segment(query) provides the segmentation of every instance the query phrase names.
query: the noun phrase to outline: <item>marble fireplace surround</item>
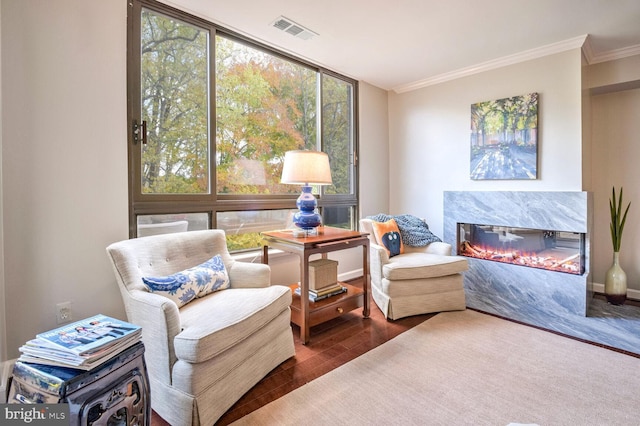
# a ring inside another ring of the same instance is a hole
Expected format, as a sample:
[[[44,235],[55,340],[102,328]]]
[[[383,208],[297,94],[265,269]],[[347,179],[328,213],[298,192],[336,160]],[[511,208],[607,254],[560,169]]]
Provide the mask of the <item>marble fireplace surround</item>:
[[[585,272],[581,275],[576,275],[478,259],[468,258],[469,270],[464,275],[465,288],[468,307],[535,325],[544,326],[554,319],[573,315],[586,316],[593,295],[590,271],[590,238],[592,222],[592,198],[590,193],[580,191],[570,192],[520,191],[445,191],[444,196],[444,220],[443,239],[456,248],[458,223],[471,223],[585,233]]]

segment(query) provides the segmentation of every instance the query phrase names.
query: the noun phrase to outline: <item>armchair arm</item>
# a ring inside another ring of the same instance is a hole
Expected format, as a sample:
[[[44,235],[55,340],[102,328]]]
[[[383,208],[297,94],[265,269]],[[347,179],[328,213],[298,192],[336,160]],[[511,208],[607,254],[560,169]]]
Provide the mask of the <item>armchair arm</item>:
[[[127,316],[129,321],[142,327],[142,337],[145,347],[145,355],[147,366],[152,376],[158,380],[169,385],[171,384],[171,374],[172,368],[177,359],[174,349],[174,338],[181,330],[181,325],[179,313],[177,306],[173,301],[163,296],[145,291],[133,289],[125,295]]]
[[[388,253],[385,248],[377,244],[370,244],[370,268],[371,281],[373,284],[377,283],[381,283],[382,277],[382,266],[389,262]]]
[[[234,261],[229,269],[229,274],[231,286],[233,288],[251,288],[268,287],[271,281],[270,274],[271,271],[269,266],[265,264]]]
[[[442,242],[433,242],[426,246],[426,253],[442,255],[447,256],[452,256],[452,248],[451,244]]]

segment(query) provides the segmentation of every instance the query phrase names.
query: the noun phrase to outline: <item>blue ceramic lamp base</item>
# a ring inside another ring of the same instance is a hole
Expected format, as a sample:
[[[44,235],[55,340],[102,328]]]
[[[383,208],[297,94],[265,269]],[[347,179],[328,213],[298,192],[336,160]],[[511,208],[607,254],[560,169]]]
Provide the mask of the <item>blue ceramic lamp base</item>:
[[[315,197],[311,192],[313,188],[309,185],[304,185],[302,188],[302,192],[295,203],[299,210],[293,217],[293,223],[304,232],[304,235],[317,235],[317,227],[321,225],[322,221],[321,215],[316,211],[317,205],[317,201]]]

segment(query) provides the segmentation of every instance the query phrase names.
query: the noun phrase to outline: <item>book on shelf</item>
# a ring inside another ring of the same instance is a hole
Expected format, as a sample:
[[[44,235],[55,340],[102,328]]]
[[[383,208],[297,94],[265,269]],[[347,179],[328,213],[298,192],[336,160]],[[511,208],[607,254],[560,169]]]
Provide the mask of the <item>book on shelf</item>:
[[[316,295],[310,291],[308,297],[311,302],[317,302],[333,296],[335,296],[347,292],[347,288],[340,285],[338,288],[331,292],[320,295]],[[297,286],[294,292],[297,295],[301,295],[301,290],[299,286]]]
[[[141,340],[141,327],[113,318],[100,314],[46,332],[37,334],[35,339],[30,340],[18,349],[23,354],[17,359],[20,361],[89,370],[101,364]]]
[[[322,296],[326,294],[332,293],[344,287],[339,282],[335,282],[335,283],[325,287],[318,289],[309,289],[309,292],[315,295],[316,296]]]
[[[315,296],[320,296],[333,292],[342,288],[343,287],[342,283],[341,283],[337,281],[325,286],[321,288],[316,289],[309,287],[309,292]],[[300,287],[300,282],[298,282],[296,286]]]

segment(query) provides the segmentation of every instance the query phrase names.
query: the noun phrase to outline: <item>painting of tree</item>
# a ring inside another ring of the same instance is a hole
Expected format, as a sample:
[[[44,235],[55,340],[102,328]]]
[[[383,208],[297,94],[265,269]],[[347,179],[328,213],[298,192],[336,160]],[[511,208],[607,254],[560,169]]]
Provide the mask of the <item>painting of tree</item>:
[[[478,103],[471,105],[471,143],[470,176],[472,180],[529,179],[537,179],[537,139],[538,93],[531,94]]]

